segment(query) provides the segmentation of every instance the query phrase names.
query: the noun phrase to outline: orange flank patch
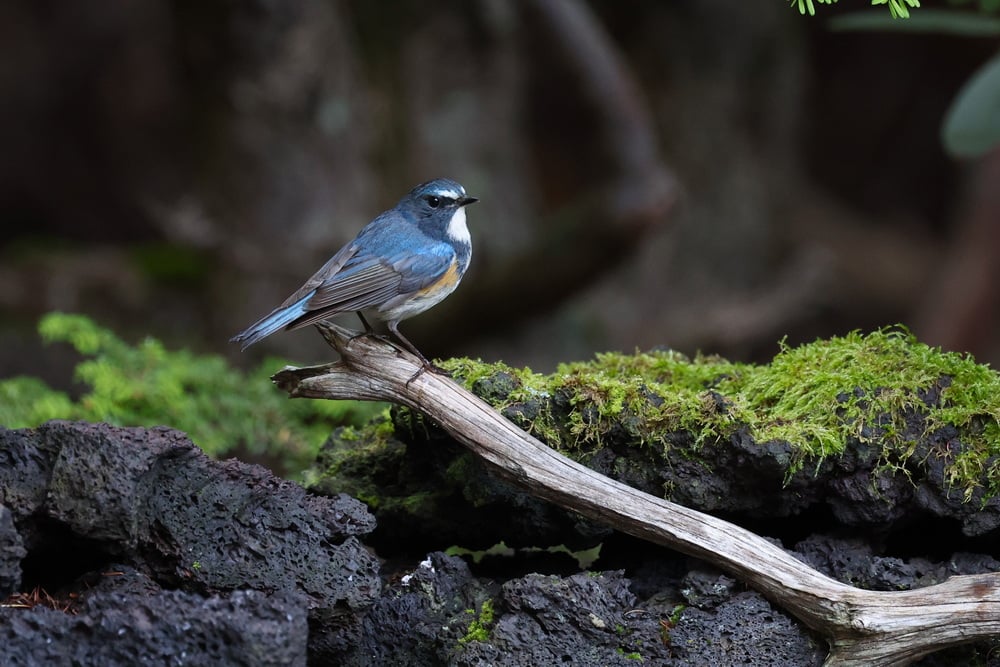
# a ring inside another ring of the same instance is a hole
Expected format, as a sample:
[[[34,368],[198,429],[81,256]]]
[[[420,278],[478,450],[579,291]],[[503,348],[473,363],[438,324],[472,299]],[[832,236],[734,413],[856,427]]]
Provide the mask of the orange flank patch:
[[[441,291],[451,292],[458,283],[460,279],[457,260],[453,260],[446,272],[434,283],[424,288],[417,293],[421,297],[430,297]]]

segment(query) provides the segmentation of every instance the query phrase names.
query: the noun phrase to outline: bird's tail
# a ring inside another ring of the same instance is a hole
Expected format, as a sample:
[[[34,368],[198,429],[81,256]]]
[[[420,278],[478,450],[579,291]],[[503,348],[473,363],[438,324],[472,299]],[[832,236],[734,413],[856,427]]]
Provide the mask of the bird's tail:
[[[307,313],[305,305],[309,298],[308,296],[288,306],[279,307],[243,331],[231,338],[229,342],[240,342],[242,350],[277,331],[286,328]]]

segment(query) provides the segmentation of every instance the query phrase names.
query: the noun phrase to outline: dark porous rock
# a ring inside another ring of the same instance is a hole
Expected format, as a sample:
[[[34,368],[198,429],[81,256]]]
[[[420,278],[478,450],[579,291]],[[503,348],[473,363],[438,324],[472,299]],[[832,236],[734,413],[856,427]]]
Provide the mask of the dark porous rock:
[[[816,491],[806,486],[799,487],[794,494],[782,492],[792,454],[789,444],[778,441],[757,443],[745,429],[740,428],[729,437],[705,443],[694,457],[690,454],[695,448],[679,434],[672,434],[669,448],[664,454],[651,447],[645,449],[647,480],[643,485],[664,490],[658,494],[678,503],[704,511],[736,513],[750,517],[783,517],[799,513],[816,500]],[[633,456],[630,447],[617,452],[618,456]]]
[[[460,641],[490,596],[490,587],[474,578],[463,560],[438,552],[431,554],[412,571],[393,584],[375,604],[364,620],[361,636],[355,649],[338,663],[343,667],[366,667],[370,665],[392,665],[396,667],[419,667],[448,664],[450,655],[461,646]]]
[[[204,455],[183,433],[162,427],[151,429],[123,429],[104,424],[50,422],[36,430],[38,435],[52,446],[47,450],[56,454],[52,467],[45,500],[42,509],[47,517],[67,527],[73,534],[102,542],[112,551],[119,552],[134,549],[141,538],[140,517],[145,508],[145,500],[150,490],[149,474],[167,460],[181,461],[180,466],[195,462]]]
[[[139,664],[301,666],[306,664],[308,631],[306,598],[300,594],[291,593],[267,594],[256,591],[234,591],[222,596],[203,597],[197,594],[179,591],[162,591],[151,594],[100,592],[88,594],[77,615],[39,606],[29,609],[0,608],[0,643],[3,647],[3,664],[13,666],[77,665],[82,667]]]
[[[93,594],[102,593],[137,596],[152,596],[161,592],[165,589],[155,580],[146,573],[124,563],[110,563],[99,572],[89,572],[82,576],[78,581],[73,584],[72,588],[85,591],[84,599]]]
[[[1000,526],[1000,496],[985,497],[990,485],[984,474],[982,482],[967,495],[964,490],[951,482],[946,468],[962,451],[962,445],[956,429],[949,427],[931,435],[926,441],[921,441],[912,458],[920,457],[927,474],[916,480],[916,489],[914,493],[914,504],[932,516],[950,519],[957,518],[961,523],[962,533],[971,537],[989,534]],[[997,465],[992,458],[983,469],[988,469],[989,465]]]
[[[903,472],[887,470],[861,470],[841,477],[835,477],[830,480],[829,487],[831,492],[828,498],[828,504],[837,520],[845,525],[887,525],[904,517],[914,509],[911,503],[915,487]]]
[[[670,648],[661,638],[662,627],[656,615],[636,612],[636,599],[629,589],[629,582],[621,572],[606,572],[602,574],[584,573],[561,577],[534,574],[506,582],[497,605],[495,622],[484,641],[467,641],[453,659],[453,664],[464,667],[491,665],[509,667],[565,664],[584,667],[631,666],[638,664],[665,664],[670,655]]]
[[[0,597],[6,596],[19,588],[21,580],[21,562],[27,553],[23,545],[23,541],[14,524],[12,514],[6,506],[0,504]]]
[[[35,585],[54,588],[117,561],[149,573],[156,584],[204,596],[248,589],[279,596],[303,595],[312,625],[309,640],[313,658],[329,658],[356,640],[363,615],[380,594],[379,563],[357,538],[373,530],[375,521],[361,502],[341,494],[329,498],[309,494],[299,485],[280,479],[263,468],[234,461],[218,462],[209,459],[182,433],[166,428],[120,428],[102,424],[50,422],[35,430],[0,431],[0,497],[7,502],[27,551],[20,564]]]
[[[275,477],[265,469],[231,460],[218,463],[201,456],[178,464],[165,460],[146,476],[148,493],[137,523],[138,542],[147,564],[163,579],[209,591],[228,590],[244,586],[260,590],[298,589],[320,604],[343,604],[356,609],[368,606],[379,593],[377,561],[362,547],[355,535],[374,527],[362,504],[342,494],[329,499],[309,495],[298,485]]]
[[[680,593],[689,605],[703,609],[711,609],[717,607],[732,596],[737,585],[736,580],[715,570],[693,569],[683,578]]]
[[[926,572],[917,564],[908,563],[899,558],[876,556],[871,545],[859,539],[841,539],[817,535],[808,538],[797,544],[793,551],[795,555],[815,569],[839,581],[864,589],[887,591],[912,588]]]
[[[712,611],[691,608],[685,609],[669,634],[673,660],[665,664],[690,666],[719,665],[743,665],[784,667],[791,665],[802,667],[822,665],[827,655],[827,648],[824,642],[803,631],[791,618],[773,608],[768,601],[756,592],[743,592],[722,603]]]
[[[942,563],[919,557],[906,560],[896,557],[877,555],[871,545],[859,539],[813,535],[795,545],[792,553],[815,569],[837,580],[863,589],[888,591],[909,589],[941,583],[952,576],[1000,572],[1000,561],[989,555],[958,552]]]
[[[529,667],[564,664],[587,667],[651,665],[820,665],[825,655],[825,646],[755,593],[740,593],[733,581],[707,570],[696,570],[684,577],[685,586],[712,592],[701,597],[707,609],[685,608],[676,595],[676,568],[646,567],[650,586],[654,579],[666,588],[644,601],[635,598],[632,582],[619,571],[577,573],[566,577],[535,574],[510,579],[501,585],[473,577],[463,560],[433,552],[412,571],[394,582],[366,616],[358,647],[336,663],[344,667],[391,665],[398,667],[449,665],[456,667]]]
[[[611,532],[609,528],[581,518],[533,496],[493,474],[485,464],[419,414],[402,408],[393,409],[394,435],[387,437],[366,431],[359,435],[336,430],[324,445],[317,462],[318,480],[309,490],[323,494],[335,494],[343,491],[371,501],[379,526],[365,541],[382,556],[418,559],[430,551],[455,544],[473,550],[485,550],[502,540],[511,548],[564,544],[572,549],[590,548]]]
[[[11,512],[16,523],[40,510],[46,498],[54,466],[58,457],[59,445],[49,440],[33,429],[11,430],[0,427],[0,488],[4,504]],[[22,529],[22,537],[26,537]]]

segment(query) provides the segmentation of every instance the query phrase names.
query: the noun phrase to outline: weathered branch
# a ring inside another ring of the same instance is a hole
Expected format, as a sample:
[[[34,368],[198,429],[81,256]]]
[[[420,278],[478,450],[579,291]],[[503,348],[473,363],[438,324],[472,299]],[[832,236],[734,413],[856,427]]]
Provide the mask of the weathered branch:
[[[392,401],[422,411],[472,451],[496,466],[497,472],[532,494],[628,533],[705,560],[756,588],[829,641],[831,649],[826,665],[902,665],[940,648],[1000,634],[1000,573],[955,577],[935,586],[899,592],[879,592],[856,589],[819,573],[766,540],[738,526],[642,492],[608,478],[557,453],[512,424],[489,405],[448,378],[421,370],[418,360],[375,337],[352,338],[353,332],[323,322],[319,327],[325,338],[342,355],[342,361],[318,367],[282,369],[272,380],[293,397]]]

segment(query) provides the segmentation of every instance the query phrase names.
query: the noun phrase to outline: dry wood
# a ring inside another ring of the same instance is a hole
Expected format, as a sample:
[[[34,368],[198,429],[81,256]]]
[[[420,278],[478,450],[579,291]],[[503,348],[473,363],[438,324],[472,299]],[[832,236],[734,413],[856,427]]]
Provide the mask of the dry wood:
[[[557,453],[512,424],[483,401],[443,375],[422,371],[418,360],[377,338],[357,334],[323,322],[317,327],[343,360],[324,366],[282,369],[272,380],[293,397],[392,401],[423,412],[460,442],[496,467],[497,473],[533,494],[627,533],[702,559],[744,581],[829,640],[830,650],[826,665],[902,665],[940,648],[1000,634],[1000,573],[953,577],[938,585],[900,592],[876,592],[854,588],[819,573],[766,540],[738,526],[642,492],[608,478]]]

